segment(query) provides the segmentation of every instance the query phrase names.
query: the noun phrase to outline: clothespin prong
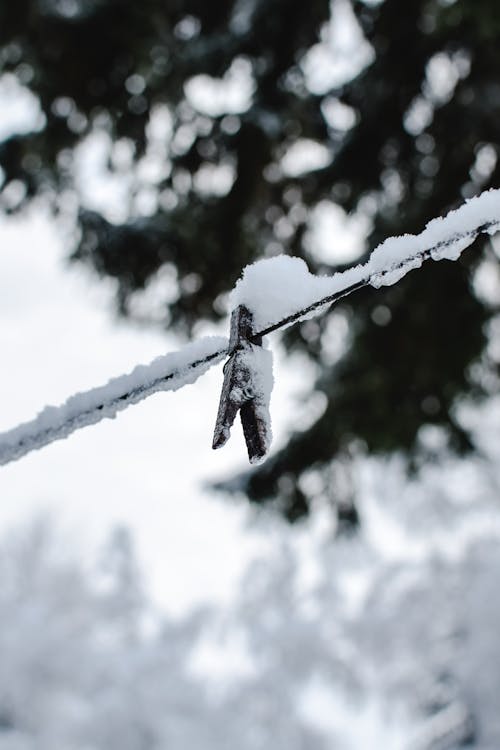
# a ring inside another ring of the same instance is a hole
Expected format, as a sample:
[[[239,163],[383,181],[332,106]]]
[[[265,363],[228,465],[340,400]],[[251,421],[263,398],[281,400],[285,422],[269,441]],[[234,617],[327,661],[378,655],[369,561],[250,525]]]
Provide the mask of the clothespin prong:
[[[239,410],[250,462],[254,463],[265,457],[271,441],[271,435],[268,408],[268,401],[263,384],[261,368],[271,362],[271,354],[261,349],[262,341],[253,335],[253,315],[246,306],[240,305],[232,311],[229,348],[230,352],[229,358],[224,367],[224,378],[214,434],[213,449],[221,448],[227,441],[237,413]],[[265,362],[262,358],[262,354],[270,356]]]

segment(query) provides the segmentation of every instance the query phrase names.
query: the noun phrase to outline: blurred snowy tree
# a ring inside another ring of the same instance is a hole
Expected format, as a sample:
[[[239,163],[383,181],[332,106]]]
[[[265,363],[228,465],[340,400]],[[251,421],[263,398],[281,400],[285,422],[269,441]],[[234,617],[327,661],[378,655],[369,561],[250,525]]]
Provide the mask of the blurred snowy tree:
[[[500,573],[498,489],[500,482],[498,445],[490,441],[500,410],[498,401],[475,424],[490,445],[483,458],[461,462],[449,457],[446,468],[427,467],[418,480],[408,483],[402,461],[355,460],[361,514],[366,520],[356,538],[331,544],[332,518],[326,511],[293,531],[275,519],[269,521],[274,543],[262,559],[250,565],[235,601],[219,609],[204,609],[176,621],[152,609],[141,586],[131,542],[122,529],[113,538],[103,559],[112,561],[92,574],[67,560],[45,524],[13,534],[0,547],[0,750],[51,750],[55,747],[102,750],[117,746],[126,750],[225,748],[293,750],[455,750],[459,747],[492,750],[500,745],[498,624],[500,613],[496,589]]]

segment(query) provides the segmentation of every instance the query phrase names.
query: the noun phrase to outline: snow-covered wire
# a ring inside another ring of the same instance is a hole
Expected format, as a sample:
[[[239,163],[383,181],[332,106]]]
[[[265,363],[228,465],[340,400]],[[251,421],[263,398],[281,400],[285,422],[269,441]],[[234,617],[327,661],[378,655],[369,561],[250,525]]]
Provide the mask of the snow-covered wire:
[[[409,270],[407,261],[402,261],[383,271],[373,272],[368,271],[364,277],[346,287],[313,302],[255,333],[252,339],[262,337],[308,317],[317,310],[331,305],[355,291],[369,285],[377,287],[384,285],[384,280],[391,274]],[[433,257],[434,254],[459,242],[467,240],[471,242],[481,233],[491,233],[492,228],[496,230],[499,225],[499,221],[490,221],[476,228],[455,235],[447,240],[440,241],[430,248],[421,251],[412,258],[420,263]]]
[[[213,365],[222,360],[228,352],[226,339],[222,337],[207,337],[187,345],[181,350],[158,358],[148,365],[139,365],[131,373],[110,380],[106,385],[72,396],[59,407],[47,407],[33,420],[0,435],[0,465],[6,464],[55,441],[65,438],[78,429],[98,422],[105,418],[114,418],[117,413],[159,391],[173,391],[195,381]]]
[[[490,190],[469,201],[443,218],[433,219],[421,234],[389,238],[372,252],[367,262],[331,276],[320,277],[311,275],[301,259],[281,256],[260,261],[246,268],[231,297],[232,307],[242,304],[254,313],[255,338],[261,337],[319,313],[340,299],[363,287],[394,284],[410,270],[419,267],[428,258],[456,260],[464,249],[481,233],[493,234],[500,229],[500,190]],[[113,418],[120,411],[159,391],[176,390],[194,381],[211,366],[235,352],[229,351],[227,338],[208,337],[187,345],[181,350],[158,358],[150,364],[136,367],[130,374],[114,378],[105,385],[73,396],[59,407],[47,407],[33,420],[0,435],[0,466],[13,461],[56,440],[63,439],[79,428],[94,424],[105,418]]]
[[[369,285],[376,287],[394,284],[412,269],[417,268],[428,258],[435,260],[456,260],[464,249],[470,245],[478,234],[485,232],[492,234],[500,228],[500,190],[489,190],[465,203],[442,218],[433,219],[420,234],[388,238],[373,250],[366,262],[330,276],[316,276],[310,273],[303,260],[286,256],[270,257],[246,267],[231,296],[231,308],[241,304],[253,312],[256,336],[264,336],[276,330],[319,313],[334,302],[360,288]]]

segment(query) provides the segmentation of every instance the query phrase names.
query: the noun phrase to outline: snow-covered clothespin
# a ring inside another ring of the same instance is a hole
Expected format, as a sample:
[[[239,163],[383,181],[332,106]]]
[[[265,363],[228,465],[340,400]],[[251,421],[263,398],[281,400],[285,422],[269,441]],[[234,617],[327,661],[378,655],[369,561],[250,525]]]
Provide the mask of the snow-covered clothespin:
[[[269,400],[273,382],[272,371],[272,353],[262,347],[262,337],[255,336],[253,326],[253,315],[246,306],[240,305],[232,311],[229,347],[230,356],[224,367],[224,378],[213,440],[213,449],[221,448],[227,441],[237,413],[239,410],[250,462],[255,464],[264,457],[269,449],[272,437],[269,412]]]

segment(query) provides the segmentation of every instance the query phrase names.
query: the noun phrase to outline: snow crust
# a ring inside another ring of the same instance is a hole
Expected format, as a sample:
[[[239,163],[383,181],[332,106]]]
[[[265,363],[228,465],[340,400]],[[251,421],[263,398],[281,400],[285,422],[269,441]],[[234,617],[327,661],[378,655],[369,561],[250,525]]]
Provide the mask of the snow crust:
[[[188,384],[194,383],[211,366],[222,360],[227,353],[228,341],[222,337],[205,337],[186,346],[181,350],[157,358],[147,365],[139,365],[128,374],[111,379],[107,384],[83,393],[74,394],[63,405],[45,407],[35,419],[0,435],[0,465],[5,464],[54,441],[65,438],[77,429],[99,422],[103,418],[112,419],[120,411],[159,391],[174,391]]]
[[[319,299],[358,281],[361,277],[358,266],[343,273],[330,276],[316,276],[310,273],[306,264],[301,258],[281,255],[275,257],[264,259],[246,267],[231,296],[231,304],[233,308],[242,303],[252,311],[255,329],[260,331],[276,322],[293,314],[297,311],[307,307]]]
[[[355,284],[370,284],[375,287],[394,284],[411,270],[419,267],[428,255],[434,260],[456,260],[464,249],[472,243],[480,231],[493,234],[500,229],[500,190],[494,189],[469,200],[459,208],[449,213],[443,218],[432,219],[420,235],[406,235],[389,238],[374,249],[367,262],[331,276],[316,276],[310,273],[305,262],[299,258],[282,255],[262,260],[246,267],[231,296],[231,304],[233,308],[240,304],[247,306],[253,313],[256,331],[261,331],[304,309],[304,314],[293,320],[306,318],[321,312],[322,306],[310,311],[306,309],[319,300],[336,294]]]

